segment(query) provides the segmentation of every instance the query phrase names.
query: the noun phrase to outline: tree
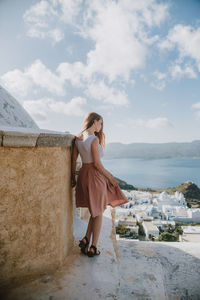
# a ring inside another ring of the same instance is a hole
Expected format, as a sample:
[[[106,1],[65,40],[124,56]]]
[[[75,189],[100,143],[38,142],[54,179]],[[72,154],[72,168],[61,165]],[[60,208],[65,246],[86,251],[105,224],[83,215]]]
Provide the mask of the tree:
[[[174,232],[176,233],[176,232],[181,235],[183,234],[183,228],[182,230],[181,226],[178,226],[176,227]]]
[[[168,224],[167,226],[167,230],[169,233],[173,233],[174,231],[174,230],[171,224]]]
[[[166,232],[164,232],[160,234],[158,240],[161,241],[176,241],[178,240],[178,236],[172,233]]]
[[[116,233],[122,235],[126,233],[128,231],[127,224],[118,224],[120,225],[116,226]]]

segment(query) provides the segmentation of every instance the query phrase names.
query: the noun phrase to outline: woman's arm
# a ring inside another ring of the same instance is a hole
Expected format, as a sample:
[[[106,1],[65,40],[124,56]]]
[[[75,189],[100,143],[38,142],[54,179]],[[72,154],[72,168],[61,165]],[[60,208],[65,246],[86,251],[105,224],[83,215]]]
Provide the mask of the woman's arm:
[[[73,188],[76,184],[76,180],[75,178],[76,172],[76,164],[77,158],[79,153],[77,147],[75,143],[75,141],[74,139],[72,146],[72,152],[71,167],[71,180],[72,186]]]
[[[92,141],[91,148],[92,154],[94,162],[94,164],[95,168],[99,170],[114,186],[117,186],[118,184],[118,182],[110,172],[105,169],[100,160],[99,149],[98,147],[99,143],[98,138],[96,138]]]

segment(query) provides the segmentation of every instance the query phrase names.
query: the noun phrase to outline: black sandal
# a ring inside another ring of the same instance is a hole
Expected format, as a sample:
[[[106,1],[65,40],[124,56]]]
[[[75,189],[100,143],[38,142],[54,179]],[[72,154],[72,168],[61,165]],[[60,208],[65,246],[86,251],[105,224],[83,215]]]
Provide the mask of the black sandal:
[[[89,241],[86,235],[81,241],[80,239],[79,242],[79,246],[81,249],[84,245],[84,247],[88,245],[89,243]],[[85,239],[86,241],[86,242],[85,244],[82,240]]]
[[[87,254],[89,257],[92,257],[96,255],[100,255],[101,252],[98,250],[97,249],[94,245],[92,245],[89,247],[94,249],[94,253],[93,251],[88,251]]]
[[[79,247],[81,248],[81,252],[86,255],[87,255],[87,251],[85,251],[85,250],[89,244],[89,241],[86,235],[83,239],[87,240],[86,241],[86,243],[85,243],[81,240],[79,240],[80,244],[79,242]]]

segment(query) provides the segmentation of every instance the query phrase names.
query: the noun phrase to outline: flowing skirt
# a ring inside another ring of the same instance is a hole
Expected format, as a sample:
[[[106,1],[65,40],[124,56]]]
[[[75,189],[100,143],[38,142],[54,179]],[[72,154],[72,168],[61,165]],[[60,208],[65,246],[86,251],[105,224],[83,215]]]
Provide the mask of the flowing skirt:
[[[107,178],[94,167],[94,163],[92,162],[90,163],[83,163],[81,168],[80,168],[77,180],[76,188],[75,189],[76,207],[88,207],[90,213],[93,218],[103,213],[107,206],[108,205],[115,207],[129,202],[128,200],[118,185],[114,187]]]

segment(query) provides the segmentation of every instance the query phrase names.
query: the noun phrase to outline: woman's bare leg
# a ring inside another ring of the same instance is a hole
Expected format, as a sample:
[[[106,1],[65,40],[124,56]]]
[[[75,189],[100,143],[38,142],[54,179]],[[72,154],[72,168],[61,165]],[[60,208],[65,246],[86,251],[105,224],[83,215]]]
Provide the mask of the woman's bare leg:
[[[96,248],[98,240],[100,233],[102,222],[102,214],[93,218],[92,229],[93,229],[92,234],[93,232],[92,241],[92,246],[93,244]],[[89,250],[94,252],[94,249],[92,248]]]
[[[91,215],[88,223],[88,225],[86,235],[90,243],[91,233],[92,235],[93,219]]]
[[[87,236],[89,243],[90,241],[90,240],[92,232],[92,229],[93,219],[91,215],[88,223],[87,230],[85,235]],[[83,237],[82,241],[86,243],[85,237],[84,239]]]

